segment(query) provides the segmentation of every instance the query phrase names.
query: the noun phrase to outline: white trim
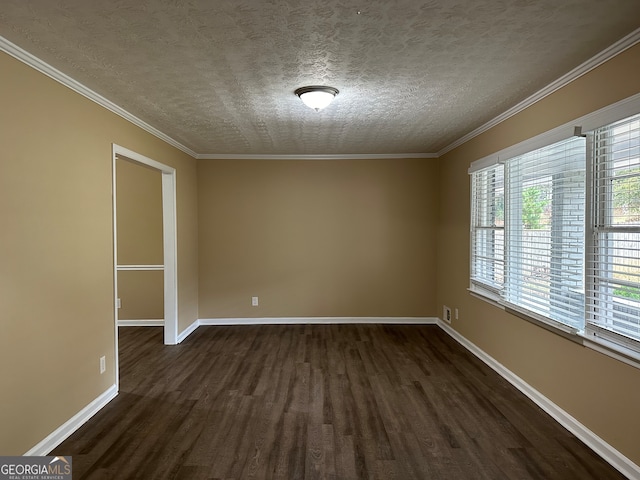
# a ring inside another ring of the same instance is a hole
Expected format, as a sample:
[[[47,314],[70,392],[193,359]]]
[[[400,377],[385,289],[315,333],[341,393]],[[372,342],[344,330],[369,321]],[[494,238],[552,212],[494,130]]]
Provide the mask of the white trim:
[[[436,153],[438,157],[442,156],[463,144],[485,132],[536,103],[613,58],[624,51],[640,42],[640,28],[639,28],[569,72],[545,87],[488,122],[453,142]]]
[[[597,435],[552,401],[463,336],[439,318],[437,324],[449,335],[486,364],[525,395],[601,457],[624,475],[631,479],[640,479],[640,467]]]
[[[499,298],[487,291],[484,291],[473,288],[469,288],[468,290],[471,295],[509,313],[555,334],[615,359],[635,368],[640,368],[640,354],[635,350],[629,348],[623,344],[609,340],[602,336],[594,336],[593,326],[587,325],[585,331],[571,331],[572,327],[568,327],[546,318],[537,316],[534,312],[530,312],[523,309],[516,308],[512,308]]]
[[[361,154],[327,155],[255,155],[233,154],[199,154],[170,137],[72,78],[4,38],[0,35],[0,49],[11,56],[109,110],[196,159],[258,159],[263,160],[278,159],[325,160],[356,159],[376,159],[385,158],[390,159],[413,158],[438,158],[506,120],[560,89],[640,42],[640,28],[639,28],[532,95],[478,128],[451,143],[435,153]]]
[[[210,326],[263,325],[298,324],[437,324],[437,317],[260,317],[248,318],[215,318],[199,319],[194,322],[181,333],[178,335],[178,343],[180,343],[196,330],[200,325]]]
[[[133,327],[131,326],[139,327],[137,326],[147,327],[151,326],[156,327],[160,326],[160,327],[164,326],[164,319],[135,319],[133,320],[118,320],[118,327]]]
[[[580,329],[558,321],[522,307],[520,305],[509,302],[502,299],[498,302],[503,305],[506,312],[532,322],[540,326],[551,328],[554,331],[572,338],[577,337],[580,331]],[[582,340],[574,340],[580,342]]]
[[[0,49],[11,56],[85,97],[128,121],[160,139],[182,151],[192,157],[196,158],[197,154],[192,150],[167,135],[114,103],[101,95],[97,93],[28,52],[0,36]]]
[[[438,154],[434,153],[398,153],[396,154],[320,154],[315,155],[295,154],[284,154],[280,155],[276,154],[197,154],[196,159],[225,160],[230,160],[234,159],[239,160],[339,160],[362,159],[366,160],[377,159],[407,159],[414,158],[423,159],[438,158]]]
[[[176,175],[175,170],[171,171],[162,170],[163,231],[164,271],[164,344],[169,345],[174,345],[178,343],[178,275],[177,252],[177,222]]]
[[[116,265],[117,271],[145,271],[164,270],[164,265]]]
[[[254,318],[217,318],[199,319],[199,325],[215,325],[219,326],[240,325],[269,325],[292,324],[437,324],[438,319],[435,317],[258,317]]]
[[[119,310],[121,306],[121,300],[118,293],[118,278],[117,261],[118,257],[117,240],[117,220],[116,216],[117,208],[117,183],[116,160],[116,155],[112,145],[112,206],[113,258],[114,271],[113,276],[114,312],[114,362],[115,384],[119,389],[119,349],[118,330]]]
[[[45,456],[65,440],[112,400],[117,396],[118,392],[117,386],[114,384],[62,425],[23,455],[28,456]]]
[[[162,173],[162,199],[163,221],[164,301],[164,343],[168,345],[177,344],[178,326],[177,257],[176,172],[175,168],[171,167],[119,145],[112,143],[113,157],[113,207],[114,217],[113,221],[114,237],[114,272],[115,292],[117,296],[117,272],[122,266],[117,266],[117,238],[116,229],[117,223],[116,218],[117,214],[116,195],[116,161],[118,157],[151,167],[158,170]],[[148,265],[144,266],[138,265],[134,267],[158,267]],[[118,325],[116,308],[116,326]],[[116,359],[118,358],[116,343]]]
[[[576,126],[581,127],[584,133],[636,114],[640,111],[640,93],[634,95],[607,106],[535,136],[474,161],[470,165],[468,172],[470,174],[508,160],[512,158],[572,137]]]
[[[177,342],[178,344],[183,342],[187,337],[197,329],[200,324],[199,320],[195,320],[192,324],[187,327],[184,331],[179,334],[177,338]]]
[[[127,148],[113,143],[114,154],[120,156],[127,157],[125,158],[135,162],[143,164],[159,170],[164,173],[175,173],[176,169]]]
[[[1,36],[0,37],[0,49],[11,56],[103,107],[194,158],[199,159],[220,159],[273,160],[293,159],[300,160],[333,160],[356,159],[394,159],[417,158],[438,158],[439,154],[433,153],[366,154],[324,155],[286,154],[282,155],[272,154],[217,154],[197,153],[104,97],[30,53]]]
[[[194,322],[178,336],[178,344],[201,325],[246,325],[269,324],[364,324],[368,323],[385,324],[435,324],[535,403],[559,423],[615,468],[630,479],[640,479],[640,467],[585,426],[568,413],[492,357],[467,339],[438,317],[263,317],[253,318],[202,319]],[[118,394],[117,386],[114,384],[97,398],[25,454],[27,456],[46,455],[83,425]]]
[[[501,298],[500,294],[496,292],[484,287],[480,284],[471,283],[470,287],[466,289],[470,294],[482,300],[486,301],[494,306],[499,308],[505,311],[505,306],[501,302]]]
[[[619,343],[614,342],[602,336],[595,336],[593,330],[589,327],[587,327],[587,331],[582,336],[584,346],[615,359],[635,368],[640,368],[640,354],[636,351],[629,348]]]

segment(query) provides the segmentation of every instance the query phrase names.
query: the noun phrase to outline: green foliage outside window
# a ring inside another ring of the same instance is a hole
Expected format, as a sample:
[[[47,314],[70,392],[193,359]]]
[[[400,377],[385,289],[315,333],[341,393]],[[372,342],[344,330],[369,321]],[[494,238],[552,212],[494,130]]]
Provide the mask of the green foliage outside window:
[[[542,220],[544,212],[550,201],[548,194],[547,189],[539,185],[528,187],[523,190],[523,196],[522,217],[524,228],[533,230],[543,228],[544,224]]]
[[[640,169],[636,169],[618,172],[617,174],[625,177],[615,180],[613,188],[613,205],[615,209],[618,209],[626,215],[635,216],[640,215]]]
[[[622,286],[617,288],[613,292],[615,296],[627,298],[635,300],[640,300],[640,288],[636,287],[626,286]]]

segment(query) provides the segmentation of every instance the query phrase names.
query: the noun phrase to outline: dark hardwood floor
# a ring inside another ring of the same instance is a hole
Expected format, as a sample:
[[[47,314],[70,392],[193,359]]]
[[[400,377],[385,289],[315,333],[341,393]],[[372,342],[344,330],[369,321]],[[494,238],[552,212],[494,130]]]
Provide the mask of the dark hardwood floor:
[[[73,455],[74,479],[288,479],[490,479],[599,479],[621,479],[625,478],[489,368],[435,326],[335,325],[200,327],[179,346],[163,346],[161,327],[128,327],[120,329],[121,394],[51,454]]]

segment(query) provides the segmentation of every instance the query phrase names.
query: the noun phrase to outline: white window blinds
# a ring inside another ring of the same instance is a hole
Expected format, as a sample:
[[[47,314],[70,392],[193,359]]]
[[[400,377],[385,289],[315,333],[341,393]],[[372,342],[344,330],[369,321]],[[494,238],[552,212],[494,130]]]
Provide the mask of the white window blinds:
[[[552,326],[566,333],[589,339],[589,344],[621,353],[623,358],[640,360],[640,113],[617,121],[621,113],[606,110],[607,117],[587,118],[574,131],[579,133],[588,124],[589,133],[559,141],[560,135],[567,135],[567,129],[527,141],[472,163],[469,170],[472,190],[470,290],[502,305],[526,318]],[[640,97],[637,104],[624,106],[625,116],[632,110],[638,112]]]
[[[472,203],[471,244],[472,253],[471,278],[473,282],[496,292],[502,287],[504,280],[504,170],[502,165],[495,165],[491,167],[474,173],[472,177]]]
[[[628,344],[627,339],[640,340],[640,114],[594,131],[593,192],[592,232],[587,265],[588,292],[587,301],[587,321],[590,330],[608,339]],[[632,341],[633,345],[637,350],[637,343]]]
[[[575,137],[511,159],[506,162],[506,255],[507,259],[504,298],[507,303],[580,330],[584,323],[584,246],[586,159],[586,140],[581,137]]]

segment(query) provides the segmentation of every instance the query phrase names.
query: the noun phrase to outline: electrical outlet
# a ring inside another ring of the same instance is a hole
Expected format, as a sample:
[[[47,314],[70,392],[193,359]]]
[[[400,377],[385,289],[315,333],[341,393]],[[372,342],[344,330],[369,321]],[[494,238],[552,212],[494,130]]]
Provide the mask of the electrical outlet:
[[[103,374],[106,370],[106,360],[105,356],[101,356],[99,360],[100,366],[100,374]]]
[[[443,318],[447,323],[451,323],[451,309],[445,305],[443,307]]]
[[[251,301],[252,306],[258,306],[259,304],[259,300],[257,296],[253,296]]]

